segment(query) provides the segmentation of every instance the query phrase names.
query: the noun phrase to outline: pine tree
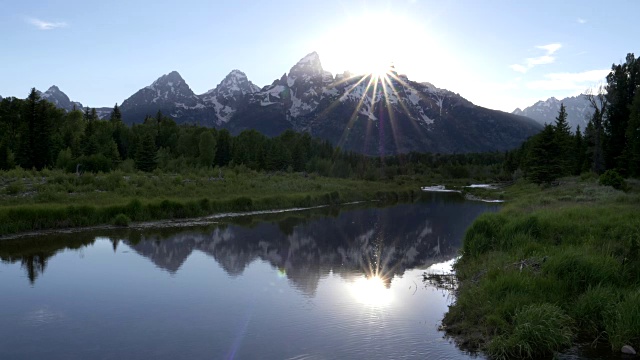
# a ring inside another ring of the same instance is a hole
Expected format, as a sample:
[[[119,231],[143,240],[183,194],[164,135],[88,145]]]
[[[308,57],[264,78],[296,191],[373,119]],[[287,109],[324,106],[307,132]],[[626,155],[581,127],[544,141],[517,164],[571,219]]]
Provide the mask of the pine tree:
[[[607,77],[606,99],[609,105],[606,112],[603,124],[605,132],[604,142],[605,160],[607,168],[615,168],[621,172],[621,174],[626,174],[629,162],[626,158],[627,150],[627,135],[628,124],[630,117],[630,107],[632,103],[640,81],[640,59],[635,59],[634,53],[627,54],[625,63],[617,65],[613,65],[611,71]]]
[[[146,172],[150,172],[154,170],[157,166],[156,159],[156,154],[157,152],[155,142],[153,135],[149,132],[144,132],[141,137],[138,141],[135,156],[135,164],[138,169]]]
[[[630,111],[630,116],[626,136],[628,147],[627,154],[629,171],[630,176],[640,177],[640,91],[636,91]]]
[[[128,146],[129,148],[128,139],[128,128],[124,124],[122,120],[122,115],[117,103],[116,103],[111,113],[110,118],[110,122],[112,126],[112,138],[116,145],[117,149],[120,159],[124,159],[128,157]]]
[[[224,166],[228,165],[231,160],[231,136],[228,130],[224,129],[218,132],[216,144],[216,149],[215,164],[220,166]]]
[[[40,101],[40,96],[34,87],[32,88],[24,104],[24,115],[26,127],[22,129],[20,137],[21,142],[20,145],[20,165],[25,168],[30,168],[35,166],[34,159],[35,158],[34,151],[36,141],[35,131],[38,114],[38,104]]]
[[[546,125],[541,133],[532,138],[532,142],[527,159],[527,177],[532,181],[539,184],[544,183],[550,183],[561,175],[562,171],[560,162],[558,158],[558,145],[556,141],[554,127],[550,125]]]
[[[565,106],[561,103],[560,109],[555,121],[554,132],[554,138],[557,145],[558,154],[556,155],[561,166],[560,171],[562,175],[566,175],[572,172],[572,168],[571,167],[573,158],[572,147],[572,137],[570,127],[567,121],[567,115]]]
[[[116,103],[110,115],[110,120],[113,124],[114,123],[122,122],[122,118],[120,110],[117,103]]]
[[[604,129],[604,115],[607,110],[608,104],[604,93],[604,89],[600,87],[597,96],[589,92],[587,98],[593,111],[594,111],[589,122],[591,129],[588,124],[585,134],[589,135],[591,142],[590,148],[592,156],[590,161],[591,165],[591,171],[601,174],[605,171],[604,148]]]
[[[53,130],[53,119],[61,117],[61,111],[55,108],[51,103],[41,100],[40,96],[34,87],[31,91],[24,104],[24,116],[26,125],[21,133],[21,149],[20,153],[21,157],[20,165],[27,168],[34,167],[39,170],[47,166],[52,164],[51,141]]]
[[[579,175],[583,170],[585,165],[586,159],[586,143],[581,133],[580,127],[578,124],[576,131],[574,139],[574,144],[572,152],[574,161],[573,171],[572,171],[574,175]]]
[[[162,123],[164,117],[161,111],[162,110],[158,110],[156,116],[156,120],[158,124],[158,125]]]
[[[210,131],[205,131],[201,133],[199,141],[199,150],[200,154],[199,159],[202,166],[208,167],[212,167],[215,158],[216,150],[216,141]]]

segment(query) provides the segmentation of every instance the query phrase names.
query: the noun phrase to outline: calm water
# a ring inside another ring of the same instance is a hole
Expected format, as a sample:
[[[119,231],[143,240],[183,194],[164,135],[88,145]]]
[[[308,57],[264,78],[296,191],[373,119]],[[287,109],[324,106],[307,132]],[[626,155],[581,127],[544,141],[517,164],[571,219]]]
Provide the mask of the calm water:
[[[443,269],[455,257],[465,230],[481,212],[497,210],[495,205],[461,200],[458,194],[429,194],[420,202],[383,208],[324,209],[283,214],[229,218],[207,227],[174,229],[103,231],[1,241],[0,249],[0,359],[360,359],[415,358],[462,359],[471,357],[450,343],[437,328],[452,298],[447,292],[430,287],[421,280],[425,269]]]

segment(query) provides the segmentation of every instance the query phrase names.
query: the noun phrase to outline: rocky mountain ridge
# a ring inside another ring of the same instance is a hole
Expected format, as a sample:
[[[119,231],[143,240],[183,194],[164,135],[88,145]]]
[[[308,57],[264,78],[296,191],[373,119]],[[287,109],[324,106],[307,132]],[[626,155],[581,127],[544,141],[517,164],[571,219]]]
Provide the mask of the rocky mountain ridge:
[[[573,97],[567,97],[560,100],[553,97],[543,101],[539,101],[532,105],[522,110],[518,108],[513,111],[513,114],[529,117],[541,124],[554,124],[559,111],[561,102],[565,106],[567,114],[567,120],[574,132],[579,125],[583,131],[593,113],[593,111],[585,94],[581,94]]]
[[[315,51],[301,59],[286,73],[269,85],[260,88],[251,82],[241,70],[233,70],[214,88],[200,95],[195,94],[178,72],[174,71],[162,76],[124,101],[120,107],[124,121],[129,124],[141,123],[146,116],[153,116],[159,111],[171,117],[179,124],[193,124],[228,129],[235,134],[247,129],[255,129],[269,136],[275,136],[286,130],[303,131],[328,140],[344,149],[372,155],[386,155],[414,151],[452,153],[499,151],[515,148],[523,141],[540,130],[541,126],[528,118],[481,107],[448,90],[440,89],[429,83],[414,82],[390,67],[387,76],[378,77],[372,74],[354,75],[347,72],[335,76],[323,69],[320,58]],[[99,114],[103,117],[108,116],[108,108],[101,108]],[[59,100],[58,106],[67,109],[69,103]]]

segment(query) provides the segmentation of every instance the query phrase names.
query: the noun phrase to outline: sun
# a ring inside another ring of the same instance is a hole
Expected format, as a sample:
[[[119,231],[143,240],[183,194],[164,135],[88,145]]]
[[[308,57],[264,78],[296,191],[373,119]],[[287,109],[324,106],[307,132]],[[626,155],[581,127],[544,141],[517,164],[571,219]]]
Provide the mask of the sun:
[[[346,70],[355,75],[373,75],[377,77],[389,75],[392,64],[404,71],[410,71],[419,63],[421,67],[427,65],[430,57],[426,56],[425,49],[430,47],[429,37],[422,25],[408,17],[390,12],[378,12],[376,13],[365,13],[357,16],[349,17],[340,25],[332,27],[316,42],[317,50],[321,57],[324,68],[334,73],[341,73]]]

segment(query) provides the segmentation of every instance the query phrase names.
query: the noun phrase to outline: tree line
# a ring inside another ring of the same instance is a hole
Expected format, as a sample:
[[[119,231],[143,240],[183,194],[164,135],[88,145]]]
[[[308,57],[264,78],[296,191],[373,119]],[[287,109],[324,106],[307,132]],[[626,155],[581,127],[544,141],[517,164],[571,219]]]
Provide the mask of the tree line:
[[[503,167],[508,174],[521,170],[527,178],[537,183],[547,183],[565,175],[577,175],[583,172],[590,171],[601,174],[610,169],[625,177],[640,177],[640,90],[640,60],[630,53],[623,64],[613,64],[610,72],[606,78],[607,84],[595,93],[591,92],[587,94],[593,112],[582,134],[580,127],[573,134],[568,126],[566,109],[562,103],[554,124],[546,124],[542,132],[530,138],[518,149],[507,153]]]
[[[108,172],[117,168],[150,172],[157,169],[177,173],[198,168],[233,167],[239,166],[258,171],[280,171],[318,173],[323,176],[366,179],[392,178],[397,175],[423,174],[436,171],[455,178],[469,178],[481,174],[486,177],[501,172],[500,165],[504,159],[504,153],[464,154],[427,154],[413,153],[383,157],[372,157],[344,151],[325,140],[314,138],[307,133],[299,133],[289,130],[276,137],[270,138],[254,130],[245,130],[234,137],[228,130],[189,125],[177,125],[174,120],[158,111],[154,116],[148,116],[139,124],[128,126],[124,124],[118,104],[114,106],[108,119],[101,120],[94,109],[74,109],[68,112],[41,98],[33,88],[26,99],[6,98],[0,101],[0,169],[11,169],[17,166],[27,169],[59,168],[71,172]]]

